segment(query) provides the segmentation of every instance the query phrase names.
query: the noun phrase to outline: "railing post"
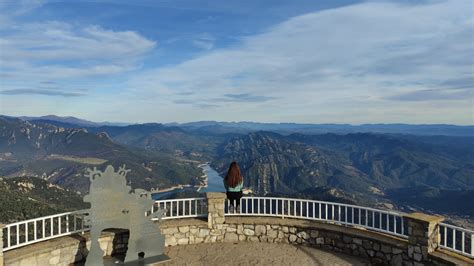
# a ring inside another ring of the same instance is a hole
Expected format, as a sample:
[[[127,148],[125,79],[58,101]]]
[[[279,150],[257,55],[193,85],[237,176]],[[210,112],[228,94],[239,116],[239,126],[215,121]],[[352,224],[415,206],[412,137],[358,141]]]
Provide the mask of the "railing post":
[[[474,234],[471,234],[471,254],[470,254],[473,258],[474,256]]]
[[[414,213],[403,216],[407,220],[408,229],[408,237],[409,243],[408,252],[408,256],[412,259],[419,262],[428,260],[428,254],[433,252],[439,247],[440,243],[440,229],[439,225],[444,219],[443,217],[439,216],[430,215],[421,213]]]
[[[225,193],[213,192],[206,192],[208,207],[208,228],[211,229],[220,229],[218,225],[220,225],[224,224],[225,220],[224,209],[224,203],[226,198],[226,194]]]
[[[3,235],[3,231],[4,225],[0,223],[0,266],[4,266],[4,262],[3,249],[4,244]]]

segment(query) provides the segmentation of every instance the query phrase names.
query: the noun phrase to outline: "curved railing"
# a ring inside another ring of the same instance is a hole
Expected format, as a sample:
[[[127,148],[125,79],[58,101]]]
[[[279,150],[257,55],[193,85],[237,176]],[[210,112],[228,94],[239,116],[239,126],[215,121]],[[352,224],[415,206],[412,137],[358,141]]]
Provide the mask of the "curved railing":
[[[227,200],[225,206],[225,214],[231,216],[264,216],[283,217],[320,221],[365,228],[366,229],[381,232],[403,238],[408,238],[407,231],[407,227],[401,213],[381,210],[365,207],[347,204],[322,201],[300,199],[282,198],[258,197],[245,197],[240,200],[239,208],[229,209],[230,200]]]
[[[72,234],[87,232],[89,229],[85,222],[88,209],[63,213],[27,220],[5,225],[3,229],[3,250],[6,251],[39,242]],[[207,202],[206,198],[189,198],[185,199],[157,200],[152,207],[151,213],[157,212],[160,209],[165,211],[162,219],[169,219],[199,217],[207,217]],[[157,218],[152,219],[157,221]]]
[[[348,204],[301,199],[262,197],[243,197],[240,201],[239,208],[229,209],[229,200],[224,203],[225,216],[264,216],[313,220],[365,229],[384,233],[402,238],[408,238],[407,224],[404,220],[402,213],[382,210]],[[3,228],[3,250],[6,251],[38,242],[73,234],[86,232],[89,228],[85,224],[86,210],[63,213],[9,224]],[[206,198],[188,198],[184,199],[157,200],[149,212],[154,213],[161,210],[164,214],[162,220],[170,219],[200,217],[206,217],[208,214]],[[440,224],[441,240],[440,247],[474,259],[474,231],[446,224]]]
[[[474,231],[459,227],[443,223],[440,223],[440,233],[441,237],[440,246],[443,248],[460,254],[474,259]]]
[[[69,212],[42,217],[18,222],[6,225],[3,229],[3,250],[5,251],[43,241],[68,235],[84,232],[89,229],[84,222],[84,211],[72,211],[74,212]]]
[[[182,218],[203,217],[207,217],[207,199],[203,197],[199,198],[172,199],[166,200],[157,200],[153,206],[151,212],[153,213],[159,210],[164,210],[164,214],[162,218],[163,220],[170,219]],[[158,220],[158,218],[153,218],[153,220]]]

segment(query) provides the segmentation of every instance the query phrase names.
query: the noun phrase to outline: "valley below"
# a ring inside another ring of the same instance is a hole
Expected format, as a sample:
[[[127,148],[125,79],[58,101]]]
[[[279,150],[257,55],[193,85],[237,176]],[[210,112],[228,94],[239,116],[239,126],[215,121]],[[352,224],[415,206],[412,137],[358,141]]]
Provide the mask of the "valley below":
[[[407,134],[384,132],[331,132],[331,127],[325,132],[318,126],[313,133],[307,125],[300,129],[294,125],[286,128],[282,125],[254,124],[197,123],[179,124],[141,124],[125,126],[87,126],[61,121],[36,119],[24,120],[0,116],[0,174],[3,184],[2,213],[9,213],[2,218],[4,222],[34,217],[56,211],[83,208],[82,197],[88,193],[89,181],[84,175],[86,169],[96,167],[103,170],[109,164],[117,167],[125,164],[131,171],[127,177],[128,184],[135,188],[143,188],[156,194],[155,198],[182,196],[195,196],[208,191],[223,191],[222,177],[233,160],[239,163],[244,179],[244,186],[252,195],[294,197],[350,203],[407,212],[418,211],[443,215],[452,223],[474,228],[474,136],[465,135],[459,136],[459,132],[469,132],[470,128],[456,129],[457,135]],[[16,215],[8,203],[13,201],[23,206],[32,205]],[[33,186],[28,191],[16,184],[26,177]],[[62,195],[58,198],[52,197],[50,193]],[[33,208],[38,211],[24,211]],[[45,207],[37,208],[38,204]]]

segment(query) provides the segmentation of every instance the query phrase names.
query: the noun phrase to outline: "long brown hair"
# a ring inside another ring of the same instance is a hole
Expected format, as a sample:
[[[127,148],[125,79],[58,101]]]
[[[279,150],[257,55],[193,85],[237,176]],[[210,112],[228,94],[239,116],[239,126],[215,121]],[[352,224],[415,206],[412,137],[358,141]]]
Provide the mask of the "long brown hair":
[[[228,186],[231,187],[235,187],[243,181],[243,180],[240,169],[238,165],[234,160],[230,165],[228,172],[225,178],[225,180]]]

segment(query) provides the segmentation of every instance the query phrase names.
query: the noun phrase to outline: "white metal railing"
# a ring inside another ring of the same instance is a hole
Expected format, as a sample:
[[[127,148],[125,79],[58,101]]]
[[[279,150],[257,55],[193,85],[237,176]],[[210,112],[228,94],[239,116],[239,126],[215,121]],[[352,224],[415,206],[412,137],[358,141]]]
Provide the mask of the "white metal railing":
[[[440,244],[441,248],[443,248],[460,254],[474,259],[474,231],[451,225],[442,223],[440,225],[440,231],[441,239]]]
[[[182,218],[203,217],[207,217],[207,199],[203,197],[201,198],[192,198],[178,199],[160,200],[156,201],[152,208],[151,212],[153,213],[159,210],[164,210],[164,214],[162,218],[163,220],[170,219]],[[153,218],[153,220],[157,220],[159,218]]]
[[[296,218],[310,220],[315,220],[364,228],[404,238],[408,238],[407,233],[407,224],[405,223],[401,213],[370,208],[347,204],[312,200],[284,198],[256,197],[244,197],[240,199],[239,208],[229,209],[230,201],[227,200],[225,206],[225,214],[231,216],[266,216]]]
[[[242,197],[240,201],[239,208],[229,209],[231,201],[227,200],[224,207],[226,216],[269,216],[285,218],[285,217],[320,221],[363,228],[404,238],[408,238],[407,226],[401,213],[381,210],[348,204],[300,199],[263,197]],[[6,225],[3,229],[3,250],[6,251],[38,242],[77,233],[85,232],[90,229],[84,223],[87,210],[80,210],[27,220]],[[206,197],[193,198],[162,200],[156,200],[152,207],[151,212],[163,211],[163,220],[169,219],[199,217],[206,217],[208,214]],[[474,259],[474,231],[442,223],[440,227],[441,240],[440,247]]]
[[[22,221],[6,225],[3,229],[3,250],[5,251],[42,241],[63,236],[86,231],[88,229],[84,224],[84,220],[83,211],[75,211],[73,212],[69,212],[43,217]]]
[[[5,251],[35,243],[76,233],[81,233],[90,229],[84,223],[87,210],[76,211],[63,213],[18,222],[6,225],[3,229],[3,250]],[[207,202],[206,198],[188,198],[185,199],[158,200],[152,205],[151,214],[161,209],[165,211],[162,219],[189,218],[192,217],[207,217]],[[152,219],[157,221],[157,218]]]

